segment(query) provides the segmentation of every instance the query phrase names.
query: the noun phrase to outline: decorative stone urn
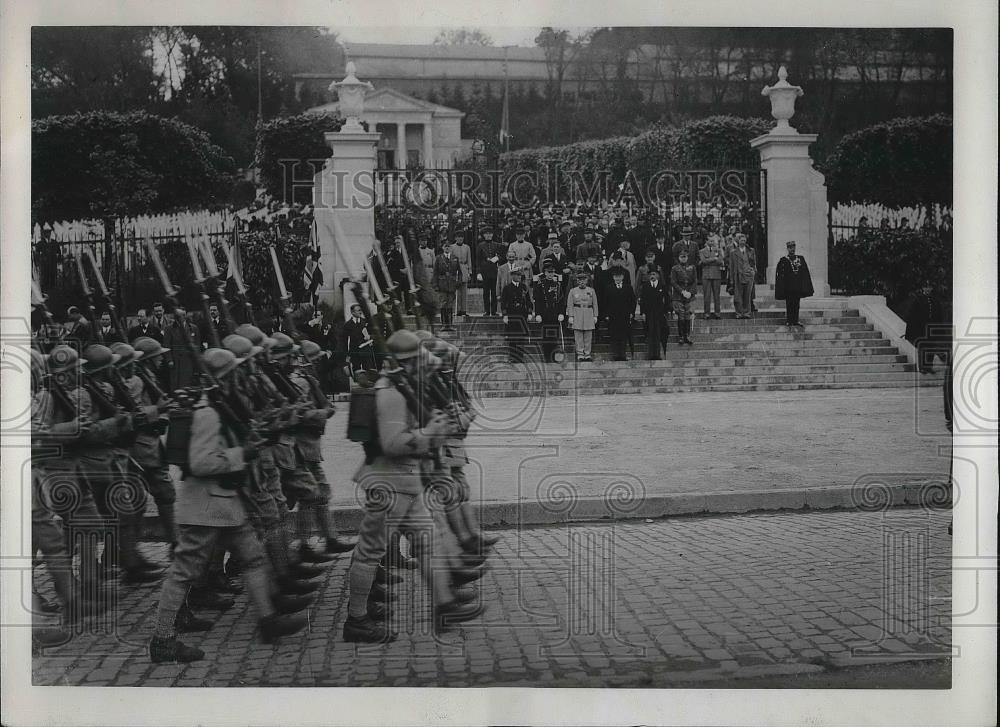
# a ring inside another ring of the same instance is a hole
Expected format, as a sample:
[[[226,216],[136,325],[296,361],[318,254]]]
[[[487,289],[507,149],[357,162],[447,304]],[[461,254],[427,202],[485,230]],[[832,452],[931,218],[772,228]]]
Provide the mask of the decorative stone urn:
[[[778,134],[798,133],[795,129],[789,125],[789,120],[795,113],[795,99],[803,95],[803,91],[801,87],[791,85],[787,81],[788,74],[785,66],[780,66],[778,73],[779,81],[773,86],[765,86],[762,90],[762,95],[768,97],[771,103],[772,115],[777,121],[777,126],[769,133]]]
[[[340,112],[346,118],[341,132],[351,132],[364,131],[360,121],[360,117],[364,109],[364,97],[366,92],[373,89],[372,83],[360,81],[356,75],[356,67],[353,61],[349,61],[346,66],[347,75],[342,81],[330,83],[329,89],[338,92]]]

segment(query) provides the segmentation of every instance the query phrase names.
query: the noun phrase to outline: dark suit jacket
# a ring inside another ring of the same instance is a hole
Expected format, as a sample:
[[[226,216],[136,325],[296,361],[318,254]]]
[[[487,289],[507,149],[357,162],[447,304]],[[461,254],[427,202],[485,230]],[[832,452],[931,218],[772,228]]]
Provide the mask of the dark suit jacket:
[[[642,314],[648,318],[662,317],[668,309],[668,305],[669,295],[667,286],[662,279],[658,283],[657,287],[654,289],[648,281],[644,284],[640,293],[639,305]]]
[[[507,245],[494,241],[490,242],[482,241],[477,246],[477,256],[478,272],[481,273],[485,280],[495,280],[497,277],[497,270],[499,266],[506,263],[506,257]],[[498,258],[497,262],[490,262],[489,258],[496,256]]]
[[[452,292],[458,289],[461,275],[459,260],[453,255],[449,257],[443,254],[436,256],[434,265],[433,286],[438,291]]]
[[[343,348],[348,354],[353,363],[359,363],[361,359],[358,357],[362,356],[366,358],[374,352],[373,344],[369,343],[366,347],[362,345],[371,340],[371,336],[365,337],[364,332],[368,330],[367,322],[363,319],[356,323],[353,318],[345,321],[342,334],[343,340]]]
[[[102,330],[99,325],[94,327],[94,340],[106,346],[110,346],[112,343],[121,342],[125,342],[113,325],[106,331]]]
[[[139,325],[135,325],[128,329],[128,335],[129,343],[140,337],[144,336],[152,338],[162,344],[163,342],[163,332],[150,321],[145,328]]]
[[[509,282],[504,288],[501,294],[500,303],[503,314],[509,316],[525,316],[530,314],[533,308],[533,304],[530,291],[524,283],[517,285]]]
[[[608,319],[609,332],[612,336],[619,335],[627,335],[630,331],[631,320],[636,306],[636,296],[632,285],[626,281],[620,289],[613,283],[606,288],[603,312],[604,310]]]

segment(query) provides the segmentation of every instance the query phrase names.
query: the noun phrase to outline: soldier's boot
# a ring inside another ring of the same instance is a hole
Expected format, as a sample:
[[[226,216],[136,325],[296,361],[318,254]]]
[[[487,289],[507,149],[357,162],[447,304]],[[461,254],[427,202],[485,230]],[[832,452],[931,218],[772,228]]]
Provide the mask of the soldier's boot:
[[[102,613],[107,609],[107,600],[92,600],[81,595],[80,587],[75,580],[69,565],[69,558],[64,559],[52,559],[47,562],[55,591],[62,608],[63,620],[65,624],[73,624],[84,618]]]
[[[223,595],[211,590],[205,589],[199,586],[193,586],[189,591],[187,597],[186,602],[191,608],[196,609],[200,608],[205,609],[221,611],[226,611],[233,607],[235,603],[234,599]]]
[[[142,515],[121,515],[119,523],[119,540],[122,563],[124,574],[122,580],[122,585],[135,585],[151,583],[160,580],[164,573],[164,568],[145,559],[139,551],[138,546]]]
[[[270,527],[265,532],[263,540],[265,552],[272,569],[277,587],[281,593],[292,595],[303,595],[314,592],[319,589],[321,583],[297,576],[288,562],[288,552],[280,527]]]
[[[475,619],[482,615],[487,609],[481,601],[460,602],[456,599],[444,604],[436,605],[433,612],[434,624],[434,629],[437,634],[448,630],[455,624]]]
[[[60,646],[70,641],[72,637],[71,633],[61,628],[48,626],[50,627],[34,627],[32,630],[32,648],[36,650]]]
[[[187,633],[204,632],[211,629],[212,622],[206,619],[198,618],[191,608],[186,603],[181,606],[178,612],[175,622],[175,627],[179,633]]]
[[[150,656],[152,663],[187,663],[203,659],[205,655],[202,650],[188,646],[178,641],[176,636],[167,637],[155,636],[151,639],[149,646]]]
[[[338,554],[353,551],[356,542],[346,539],[341,539],[337,537],[332,513],[329,509],[329,502],[319,502],[312,505],[321,536],[325,537],[325,553],[330,554]]]
[[[404,579],[397,574],[390,572],[384,565],[385,557],[383,561],[377,566],[376,571],[375,583],[382,585],[389,585],[401,583]]]
[[[329,565],[335,560],[333,556],[323,551],[315,550],[308,545],[308,539],[312,532],[312,526],[315,516],[315,508],[300,501],[296,517],[296,525],[300,540],[300,545],[298,554],[300,562],[321,565]]]
[[[293,595],[280,593],[273,596],[272,599],[276,612],[280,614],[294,614],[308,609],[314,603],[314,597],[311,595]]]
[[[360,617],[348,616],[343,627],[343,638],[345,642],[380,643],[388,643],[394,641],[399,635],[395,632],[390,630],[385,624],[373,619],[367,615]]]
[[[307,617],[300,615],[273,613],[260,619],[258,623],[260,631],[261,639],[264,643],[272,643],[282,636],[296,633],[306,627],[308,623]]]
[[[465,520],[467,529],[471,533],[480,552],[490,549],[500,540],[500,536],[490,536],[483,531],[470,501],[465,501],[461,503],[460,510],[462,516]]]

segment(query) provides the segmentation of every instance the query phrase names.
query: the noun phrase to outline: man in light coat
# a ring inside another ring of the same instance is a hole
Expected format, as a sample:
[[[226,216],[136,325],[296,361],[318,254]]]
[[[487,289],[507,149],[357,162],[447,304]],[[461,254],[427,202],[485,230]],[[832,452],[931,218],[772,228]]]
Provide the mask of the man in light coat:
[[[455,231],[455,242],[452,248],[452,254],[458,262],[460,274],[456,295],[457,315],[462,316],[467,316],[467,295],[468,285],[472,275],[472,255],[470,247],[465,242],[465,233],[461,231]]]
[[[566,313],[569,326],[573,328],[577,361],[592,361],[591,351],[594,331],[596,327],[599,314],[597,296],[595,291],[589,284],[589,275],[585,272],[578,272],[577,277],[577,286],[568,292]]]
[[[516,259],[527,264],[526,265],[529,275],[533,269],[537,258],[537,253],[534,246],[526,240],[527,226],[522,226],[517,229],[515,241],[509,244],[508,250],[514,252]]]

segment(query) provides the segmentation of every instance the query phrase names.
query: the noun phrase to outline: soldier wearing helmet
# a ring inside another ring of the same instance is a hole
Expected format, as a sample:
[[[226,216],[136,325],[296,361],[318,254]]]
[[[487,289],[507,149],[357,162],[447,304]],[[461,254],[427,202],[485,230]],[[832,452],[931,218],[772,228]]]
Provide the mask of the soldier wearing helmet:
[[[350,593],[347,618],[343,628],[344,640],[351,642],[386,642],[396,638],[377,618],[386,616],[385,609],[374,608],[370,598],[379,562],[385,552],[388,534],[394,530],[402,530],[410,535],[424,580],[432,595],[434,630],[444,630],[451,623],[476,618],[484,609],[480,603],[462,603],[452,591],[447,572],[430,568],[432,554],[447,553],[440,528],[436,528],[426,503],[423,480],[423,460],[431,457],[447,436],[450,425],[445,415],[438,411],[428,412],[425,421],[418,421],[418,398],[412,386],[421,372],[420,339],[411,332],[399,329],[388,338],[387,349],[400,367],[392,375],[384,374],[375,384],[375,439],[366,449],[366,459],[354,478],[366,494],[365,512],[352,558],[349,577]]]
[[[325,540],[325,551],[330,554],[348,552],[353,549],[355,543],[338,538],[330,505],[331,488],[322,465],[323,459],[321,441],[328,419],[334,415],[335,408],[323,392],[312,370],[312,364],[321,357],[322,351],[316,343],[305,339],[301,345],[301,360],[289,373],[290,382],[301,392],[301,398],[313,406],[302,411],[300,422],[293,431],[298,449],[308,470],[317,484],[317,492],[312,500],[299,502],[300,511],[311,509],[319,528],[320,537]]]
[[[167,422],[165,414],[170,405],[169,400],[156,388],[154,376],[145,370],[146,377],[140,377],[139,368],[163,355],[165,350],[153,337],[138,337],[133,342],[133,347],[123,343],[112,344],[112,351],[122,356],[119,366],[124,383],[130,395],[138,406],[150,409],[147,424],[137,428],[135,439],[130,452],[132,460],[142,468],[136,475],[144,481],[147,491],[155,500],[160,523],[171,548],[176,544],[176,524],[174,518],[175,488],[165,456],[165,449],[160,437],[165,430]]]
[[[258,612],[261,637],[268,644],[282,635],[294,633],[305,627],[306,617],[293,614],[309,604],[301,599],[280,594],[272,598],[263,549],[248,519],[247,505],[241,491],[248,475],[248,465],[259,453],[257,434],[244,430],[216,400],[204,395],[193,410],[188,470],[177,489],[178,542],[169,572],[161,590],[154,632],[149,647],[153,663],[195,661],[204,657],[204,653],[177,640],[177,618],[190,587],[201,575],[218,546],[226,547],[241,564],[246,589]],[[224,398],[233,392],[233,373],[242,361],[228,350],[211,348],[202,357],[205,369],[219,382],[219,396]]]

